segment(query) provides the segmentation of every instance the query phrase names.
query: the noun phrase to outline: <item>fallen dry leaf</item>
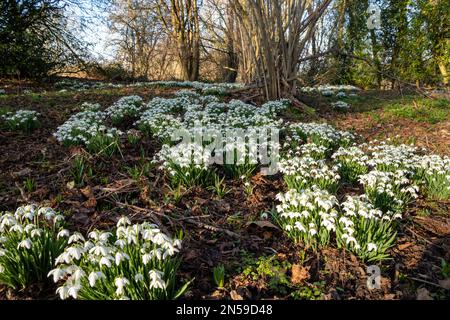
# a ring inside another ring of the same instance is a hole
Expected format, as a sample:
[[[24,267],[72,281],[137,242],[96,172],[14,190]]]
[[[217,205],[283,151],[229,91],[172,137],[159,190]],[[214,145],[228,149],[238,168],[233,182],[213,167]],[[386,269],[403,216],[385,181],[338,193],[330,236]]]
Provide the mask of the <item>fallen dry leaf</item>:
[[[232,300],[244,300],[242,296],[238,294],[239,293],[235,290],[233,290],[230,292],[230,296]]]
[[[293,284],[299,284],[309,279],[310,277],[309,271],[309,267],[304,267],[300,265],[296,264],[295,263],[292,267],[291,272],[292,273],[291,280]]]
[[[430,295],[429,291],[425,288],[421,288],[417,290],[417,300],[433,300],[433,299]]]
[[[407,242],[407,243],[402,244],[398,246],[399,251],[400,250],[404,250],[412,245],[412,244],[411,242]]]
[[[247,222],[247,226],[255,225],[261,228],[266,228],[275,229],[279,230],[279,228],[273,224],[271,222],[262,220],[263,221],[252,221],[248,223]]]
[[[97,203],[96,199],[93,197],[91,198],[90,198],[82,204],[85,206],[85,207],[90,208],[96,207]]]
[[[446,290],[450,290],[450,278],[444,280],[440,280],[439,282],[439,285],[446,289]]]
[[[85,197],[89,199],[94,197],[93,194],[92,187],[88,186],[84,188],[79,189],[81,190],[80,191],[83,195]]]

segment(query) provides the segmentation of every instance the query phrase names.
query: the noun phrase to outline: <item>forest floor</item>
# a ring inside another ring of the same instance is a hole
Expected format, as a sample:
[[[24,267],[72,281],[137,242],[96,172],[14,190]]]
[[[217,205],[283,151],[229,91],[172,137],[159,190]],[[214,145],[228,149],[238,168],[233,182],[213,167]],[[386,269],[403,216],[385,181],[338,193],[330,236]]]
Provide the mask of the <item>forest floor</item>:
[[[367,267],[350,253],[330,247],[315,253],[306,252],[286,238],[278,227],[263,216],[277,205],[275,196],[284,189],[281,176],[265,177],[258,174],[252,178],[253,194],[247,197],[241,182],[230,180],[225,183],[231,191],[221,199],[217,199],[212,191],[201,188],[175,190],[169,189],[165,176],[154,166],[139,180],[133,179],[129,169],[151,160],[160,147],[160,143],[150,138],[144,139],[140,146],[134,146],[124,141],[119,155],[108,158],[86,154],[91,171],[81,189],[71,185],[71,160],[75,155],[86,152],[80,148],[67,148],[58,143],[52,134],[72,114],[78,111],[82,102],[96,102],[107,107],[122,96],[138,94],[147,101],[156,96],[171,96],[173,89],[124,88],[110,89],[94,89],[80,92],[38,91],[38,87],[31,87],[35,93],[15,94],[16,83],[7,95],[0,95],[0,113],[21,109],[36,110],[42,115],[42,126],[30,135],[0,129],[0,211],[10,211],[25,203],[36,202],[66,213],[71,229],[84,231],[113,227],[119,215],[126,214],[134,221],[150,220],[162,226],[171,234],[182,229],[185,236],[180,273],[182,278],[195,280],[186,296],[187,299],[414,299],[449,299],[450,227],[450,201],[438,201],[421,197],[407,209],[395,247],[391,251],[392,259],[381,263],[382,275],[381,290],[367,290]],[[302,95],[298,99],[317,110],[316,114],[306,116],[297,109],[291,108],[282,116],[286,119],[300,121],[325,121],[339,129],[353,131],[368,139],[390,139],[397,142],[413,143],[441,155],[450,155],[450,105],[442,100],[431,100],[412,94],[403,95],[396,92],[369,91],[348,99],[353,109],[347,113],[335,112],[329,107],[331,99],[312,95]],[[55,287],[37,285],[26,290],[16,292],[0,287],[0,299],[53,299]],[[225,289],[217,289],[213,279],[212,268],[222,263],[226,269]]]

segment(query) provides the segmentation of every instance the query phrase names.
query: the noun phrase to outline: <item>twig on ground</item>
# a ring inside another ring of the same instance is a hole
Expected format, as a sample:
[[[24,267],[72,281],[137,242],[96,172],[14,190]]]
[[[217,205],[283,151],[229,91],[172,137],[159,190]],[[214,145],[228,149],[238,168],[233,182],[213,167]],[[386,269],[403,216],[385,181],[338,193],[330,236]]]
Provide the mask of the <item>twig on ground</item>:
[[[414,281],[420,282],[426,284],[441,288],[446,290],[450,290],[446,288],[436,283],[435,283],[425,280],[413,277],[407,277],[410,279]]]
[[[241,239],[241,236],[238,234],[229,230],[213,226],[191,219],[186,219],[185,221],[188,223],[193,224],[205,229],[215,232],[219,232],[224,233],[229,236],[237,239]]]

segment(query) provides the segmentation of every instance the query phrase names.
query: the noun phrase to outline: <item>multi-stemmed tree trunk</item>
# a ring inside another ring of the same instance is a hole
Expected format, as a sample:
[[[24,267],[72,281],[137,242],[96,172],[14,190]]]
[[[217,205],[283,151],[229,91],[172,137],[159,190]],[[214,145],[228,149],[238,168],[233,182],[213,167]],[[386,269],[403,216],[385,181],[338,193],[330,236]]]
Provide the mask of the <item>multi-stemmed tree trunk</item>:
[[[242,65],[243,79],[248,82],[256,80],[261,83],[268,99],[276,99],[292,93],[295,89],[300,58],[307,49],[307,45],[313,36],[317,22],[330,4],[332,0],[231,0],[239,22],[239,33],[241,37],[240,58]]]
[[[200,33],[198,5],[197,0],[159,0],[158,10],[159,16],[168,33],[171,35],[177,47],[177,54],[181,71],[181,77],[185,80],[195,81],[199,79],[200,51]]]

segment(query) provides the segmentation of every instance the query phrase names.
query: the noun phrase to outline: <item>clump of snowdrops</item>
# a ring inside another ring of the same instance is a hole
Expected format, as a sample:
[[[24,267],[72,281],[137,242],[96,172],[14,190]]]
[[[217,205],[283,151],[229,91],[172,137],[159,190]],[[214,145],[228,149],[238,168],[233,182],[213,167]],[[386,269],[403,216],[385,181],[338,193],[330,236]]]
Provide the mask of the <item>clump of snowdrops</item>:
[[[47,281],[47,273],[52,269],[55,259],[62,253],[67,243],[68,230],[63,229],[64,217],[50,208],[44,207],[38,207],[34,205],[28,205],[17,208],[14,213],[7,212],[0,215],[0,283],[14,289],[21,289],[26,287],[33,283]]]
[[[336,161],[339,165],[339,171],[344,180],[348,182],[353,183],[357,182],[360,176],[365,174],[369,171],[368,164],[369,158],[366,154],[361,148],[356,146],[345,148],[340,148],[333,154],[332,159]]]
[[[357,255],[363,262],[377,262],[389,258],[387,251],[392,247],[395,242],[397,234],[395,230],[395,219],[401,219],[401,213],[384,212],[374,207],[366,196],[348,196],[346,201],[341,205],[342,213],[337,220],[336,236],[337,242],[339,248],[345,248]]]
[[[284,180],[289,189],[294,189],[298,191],[310,188],[315,185],[323,190],[327,190],[333,193],[337,191],[340,179],[339,170],[339,166],[331,166],[324,160],[316,160],[308,155],[303,157],[297,157],[281,160],[279,164],[280,172],[284,174]]]
[[[300,140],[308,142],[312,142],[318,145],[322,145],[330,150],[336,149],[340,147],[347,147],[351,145],[354,141],[356,137],[351,133],[346,131],[342,131],[338,130],[331,126],[327,124],[315,123],[294,123],[289,126],[289,131]]]
[[[177,238],[173,239],[166,235],[155,225],[149,223],[133,224],[126,217],[122,217],[118,222],[114,233],[95,230],[90,232],[87,239],[79,233],[72,234],[69,239],[69,245],[56,260],[56,267],[47,275],[60,284],[56,292],[62,300],[70,298],[92,300],[128,299],[135,300],[152,300],[175,299],[181,296],[188,288],[189,282],[179,287],[176,277],[176,273],[181,261],[175,256],[181,247],[181,240]]]
[[[38,119],[39,114],[35,111],[27,110],[19,110],[15,112],[9,112],[2,116],[1,117],[7,128],[12,131],[22,131],[28,133],[32,132],[40,126],[40,123]]]
[[[121,131],[115,128],[109,128],[105,125],[106,113],[99,111],[91,111],[83,111],[71,116],[65,123],[58,127],[57,131],[54,134],[57,140],[68,146],[81,145],[85,145],[90,152],[97,153],[103,153],[109,155],[109,156],[119,150],[119,138],[122,133]]]
[[[336,197],[325,191],[313,186],[312,188],[300,191],[294,190],[290,190],[286,193],[277,194],[277,199],[282,203],[277,206],[276,219],[288,236],[297,243],[301,243],[311,248],[315,249],[329,245],[332,234],[336,229],[336,224],[338,213],[336,209],[338,202]]]
[[[373,170],[367,174],[360,176],[360,182],[364,187],[366,195],[375,206],[384,212],[389,211],[393,211],[400,212],[409,204],[411,200],[418,197],[418,188],[409,177],[412,173],[404,170],[398,170],[394,172],[388,172]]]
[[[212,158],[211,152],[201,145],[194,143],[182,143],[175,146],[163,145],[161,150],[155,157],[154,162],[160,163],[160,169],[165,170],[169,175],[169,177],[173,186],[182,185],[186,187],[201,186],[209,186],[214,182],[215,172],[211,166]]]
[[[428,156],[417,157],[414,159],[416,162],[416,178],[424,187],[429,196],[444,200],[449,199],[450,197],[450,158],[437,155],[426,155]]]
[[[120,124],[123,120],[128,118],[132,119],[136,117],[141,113],[143,100],[140,96],[126,96],[121,98],[108,108],[105,111],[110,118],[113,124],[116,125]]]

